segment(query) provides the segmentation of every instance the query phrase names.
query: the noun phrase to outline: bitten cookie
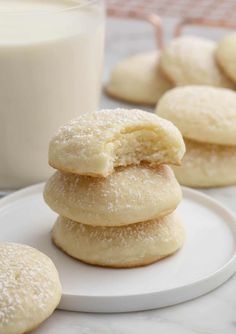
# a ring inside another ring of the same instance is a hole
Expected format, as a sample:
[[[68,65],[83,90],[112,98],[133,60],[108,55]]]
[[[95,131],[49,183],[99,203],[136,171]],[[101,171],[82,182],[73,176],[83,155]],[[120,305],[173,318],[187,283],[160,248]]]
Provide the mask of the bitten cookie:
[[[181,167],[172,166],[177,179],[182,185],[193,187],[213,187],[231,185],[236,184],[236,146],[229,146],[209,144],[199,143],[191,140],[185,139],[186,149],[186,153],[183,159]]]
[[[236,93],[228,89],[205,86],[188,86],[175,88],[167,92],[160,100],[155,111],[158,115],[171,121],[178,127],[184,137],[200,142],[224,145],[236,145]]]
[[[125,166],[142,162],[147,162],[152,165],[157,165],[166,163],[179,165],[185,151],[184,143],[180,132],[171,122],[164,120],[153,114],[139,110],[135,110],[115,109],[116,110],[104,110],[80,116],[66,125],[60,128],[56,135],[52,139],[49,146],[49,162],[51,166],[61,171],[84,175],[99,176],[105,177],[112,173],[115,167]]]
[[[236,34],[232,34],[223,38],[219,43],[216,50],[216,58],[218,63],[225,73],[236,83]]]
[[[215,55],[217,44],[210,40],[194,36],[185,36],[174,39],[170,43],[162,52],[160,58],[160,65],[162,70],[172,83],[178,86],[187,85],[205,85],[230,88],[235,88],[235,84],[229,79],[219,67],[215,59]]]
[[[53,228],[52,237],[55,244],[66,253],[77,259],[90,264],[108,267],[115,267],[119,268],[144,266],[157,261],[176,252],[183,244],[185,235],[185,231],[183,226],[178,217],[174,213],[159,220],[154,220],[143,223],[139,223],[120,227],[95,227],[77,223],[63,217],[59,217]]]
[[[0,334],[22,334],[30,331],[34,329],[46,319],[50,316],[59,303],[61,296],[61,287],[57,271],[53,263],[47,256],[35,249],[28,246],[12,243],[0,243]]]
[[[112,226],[131,224],[161,217],[175,210],[182,198],[182,194],[181,189],[170,167],[163,165],[156,168],[151,168],[144,165],[116,169],[116,172],[105,178],[97,178],[72,174],[57,172],[48,180],[44,192],[44,198],[49,207],[60,215],[67,217],[75,221],[89,225]]]
[[[106,93],[114,98],[136,104],[149,105],[154,106],[162,95],[168,90],[172,88],[173,85],[169,82],[160,69],[159,62],[159,52],[152,52],[144,53],[131,56],[119,62],[112,70],[109,81],[106,87]]]

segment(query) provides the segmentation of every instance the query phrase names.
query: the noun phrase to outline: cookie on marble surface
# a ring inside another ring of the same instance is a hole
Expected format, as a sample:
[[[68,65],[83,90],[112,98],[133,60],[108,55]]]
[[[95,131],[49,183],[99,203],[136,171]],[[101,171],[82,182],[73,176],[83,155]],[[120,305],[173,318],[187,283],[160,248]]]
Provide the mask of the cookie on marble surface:
[[[216,58],[219,65],[227,75],[228,76],[235,82],[236,82],[236,60],[235,62],[236,56],[236,34],[230,34],[222,39],[219,43],[216,50]]]
[[[178,87],[171,90],[164,94],[157,105],[156,112],[158,115],[171,121],[178,127],[184,137],[201,142],[224,145],[236,145],[236,92],[228,89],[205,86],[187,86],[183,87]]]
[[[186,149],[186,153],[183,159],[181,166],[178,167],[172,166],[177,179],[182,185],[193,187],[205,187],[203,188],[226,186],[236,184],[236,146],[231,146],[208,144],[201,143],[186,139],[185,138]]]
[[[174,212],[172,214],[158,220],[152,220],[144,223],[140,223],[118,227],[97,227],[80,224],[66,218],[59,217],[54,226],[52,234],[52,238],[55,244],[66,253],[75,258],[87,263],[100,266],[121,268],[142,266],[150,264],[170,255],[176,252],[183,245],[185,234],[184,228],[178,216]]]
[[[161,68],[169,80],[174,84],[178,86],[189,85],[205,85],[229,88],[234,89],[236,85],[228,78],[217,64],[215,56],[217,45],[215,42],[207,39],[194,36],[184,36],[172,40],[168,46],[162,51],[160,58],[160,64]]]
[[[122,60],[112,69],[109,81],[106,86],[106,93],[112,97],[130,103],[137,104],[154,106],[162,95],[168,90],[172,88],[173,86],[161,71],[159,65],[159,54],[156,50],[152,52],[149,52],[135,55],[128,57]]]
[[[144,165],[116,169],[116,172],[105,178],[97,178],[72,174],[57,172],[48,180],[44,192],[44,198],[49,207],[60,215],[67,217],[78,222],[90,225],[96,225],[115,226],[135,223],[161,217],[175,210],[182,198],[182,194],[181,189],[170,167],[163,165],[155,168],[151,168]]]
[[[31,247],[24,245],[12,243],[0,243],[0,333],[5,334],[21,334],[26,333],[34,329],[42,323],[47,318],[51,315],[59,303],[61,296],[61,287],[57,271],[53,263],[46,255]]]
[[[105,177],[112,173],[115,167],[125,166],[142,162],[147,162],[153,165],[157,165],[166,163],[179,165],[185,151],[184,143],[181,134],[177,128],[170,122],[161,118],[154,114],[139,110],[113,109],[115,110],[103,110],[80,116],[70,122],[66,125],[62,126],[50,142],[49,149],[49,164],[53,167],[61,171],[84,175],[99,176]]]

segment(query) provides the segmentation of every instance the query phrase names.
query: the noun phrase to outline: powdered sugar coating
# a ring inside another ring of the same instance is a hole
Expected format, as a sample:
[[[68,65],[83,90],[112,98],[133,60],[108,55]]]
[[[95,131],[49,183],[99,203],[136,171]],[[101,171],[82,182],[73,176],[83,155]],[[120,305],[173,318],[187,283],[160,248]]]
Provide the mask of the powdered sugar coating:
[[[130,224],[157,218],[173,211],[182,199],[181,189],[173,174],[172,170],[166,165],[162,165],[156,168],[151,168],[145,165],[118,168],[117,171],[106,178],[97,178],[57,172],[48,180],[44,192],[44,197],[47,204],[55,211],[61,215],[84,224],[112,226]]]
[[[170,80],[177,86],[188,85],[205,85],[235,89],[235,85],[223,72],[218,66],[215,59],[215,54],[217,46],[213,41],[195,36],[184,36],[172,40],[168,46],[161,52],[160,63],[161,68]]]
[[[113,97],[122,100],[137,104],[150,105],[154,106],[165,91],[171,88],[173,85],[169,82],[160,69],[159,62],[159,52],[155,51],[142,53],[130,56],[118,62],[112,70],[109,81],[106,87],[106,92]]]
[[[228,89],[205,86],[187,86],[175,88],[167,92],[160,100],[157,106],[156,113],[161,116],[173,122],[180,130],[184,137],[201,142],[226,145],[236,145],[236,93]]]
[[[48,257],[37,250],[28,246],[12,243],[0,243],[0,333],[9,334],[20,334],[35,328],[51,314],[58,304],[61,296],[61,287],[56,269],[52,262]]]
[[[183,156],[185,149],[181,134],[175,126],[170,122],[160,118],[153,114],[139,110],[114,109],[116,110],[103,110],[89,114],[83,115],[73,120],[66,125],[60,128],[58,132],[52,139],[49,146],[49,161],[50,165],[60,170],[80,174],[96,176],[106,176],[112,173],[114,167],[123,166],[131,164],[138,164],[142,161],[147,161],[153,164],[170,163],[179,164]]]
[[[191,140],[185,139],[186,146],[187,150],[181,166],[179,167],[173,167],[176,177],[181,184],[194,187],[212,187],[236,184],[236,146],[232,146],[208,144],[199,143]]]
[[[179,219],[174,212],[172,214],[158,220],[154,220],[120,227],[95,227],[77,223],[63,217],[59,217],[53,229],[53,239],[56,244],[67,253],[72,256],[86,262],[103,266],[120,267],[128,267],[144,265],[158,260],[173,253],[182,246],[184,239],[184,229]]]

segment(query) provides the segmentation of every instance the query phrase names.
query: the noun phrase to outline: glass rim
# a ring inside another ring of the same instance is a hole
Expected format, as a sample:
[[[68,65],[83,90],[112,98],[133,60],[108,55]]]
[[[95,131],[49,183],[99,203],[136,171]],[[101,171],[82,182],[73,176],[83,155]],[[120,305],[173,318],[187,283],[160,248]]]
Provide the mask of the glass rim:
[[[11,12],[9,11],[0,10],[0,15],[4,14],[5,15],[33,15],[31,14],[38,15],[53,14],[60,13],[64,12],[71,11],[81,8],[87,8],[85,7],[98,3],[102,3],[100,4],[104,5],[104,0],[82,0],[84,1],[78,0],[75,0],[71,1],[71,5],[67,5],[67,7],[62,9],[57,9],[50,11],[44,10],[34,11],[28,10],[30,11],[24,10],[26,11],[19,10],[15,10]],[[49,0],[49,3],[57,2],[57,0]],[[73,1],[74,4],[72,4]],[[62,2],[64,1],[59,1]]]

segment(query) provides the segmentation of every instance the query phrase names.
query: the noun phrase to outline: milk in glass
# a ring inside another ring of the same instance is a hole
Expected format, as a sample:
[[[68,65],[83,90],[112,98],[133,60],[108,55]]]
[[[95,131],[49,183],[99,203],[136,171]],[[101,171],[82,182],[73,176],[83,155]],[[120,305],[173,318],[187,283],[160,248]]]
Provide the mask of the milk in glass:
[[[104,10],[102,1],[39,0],[0,0],[0,189],[14,189],[44,180],[53,172],[48,168],[47,158],[48,144],[51,137],[58,128],[69,120],[81,114],[90,112],[96,109],[98,105],[100,90],[104,37]]]

